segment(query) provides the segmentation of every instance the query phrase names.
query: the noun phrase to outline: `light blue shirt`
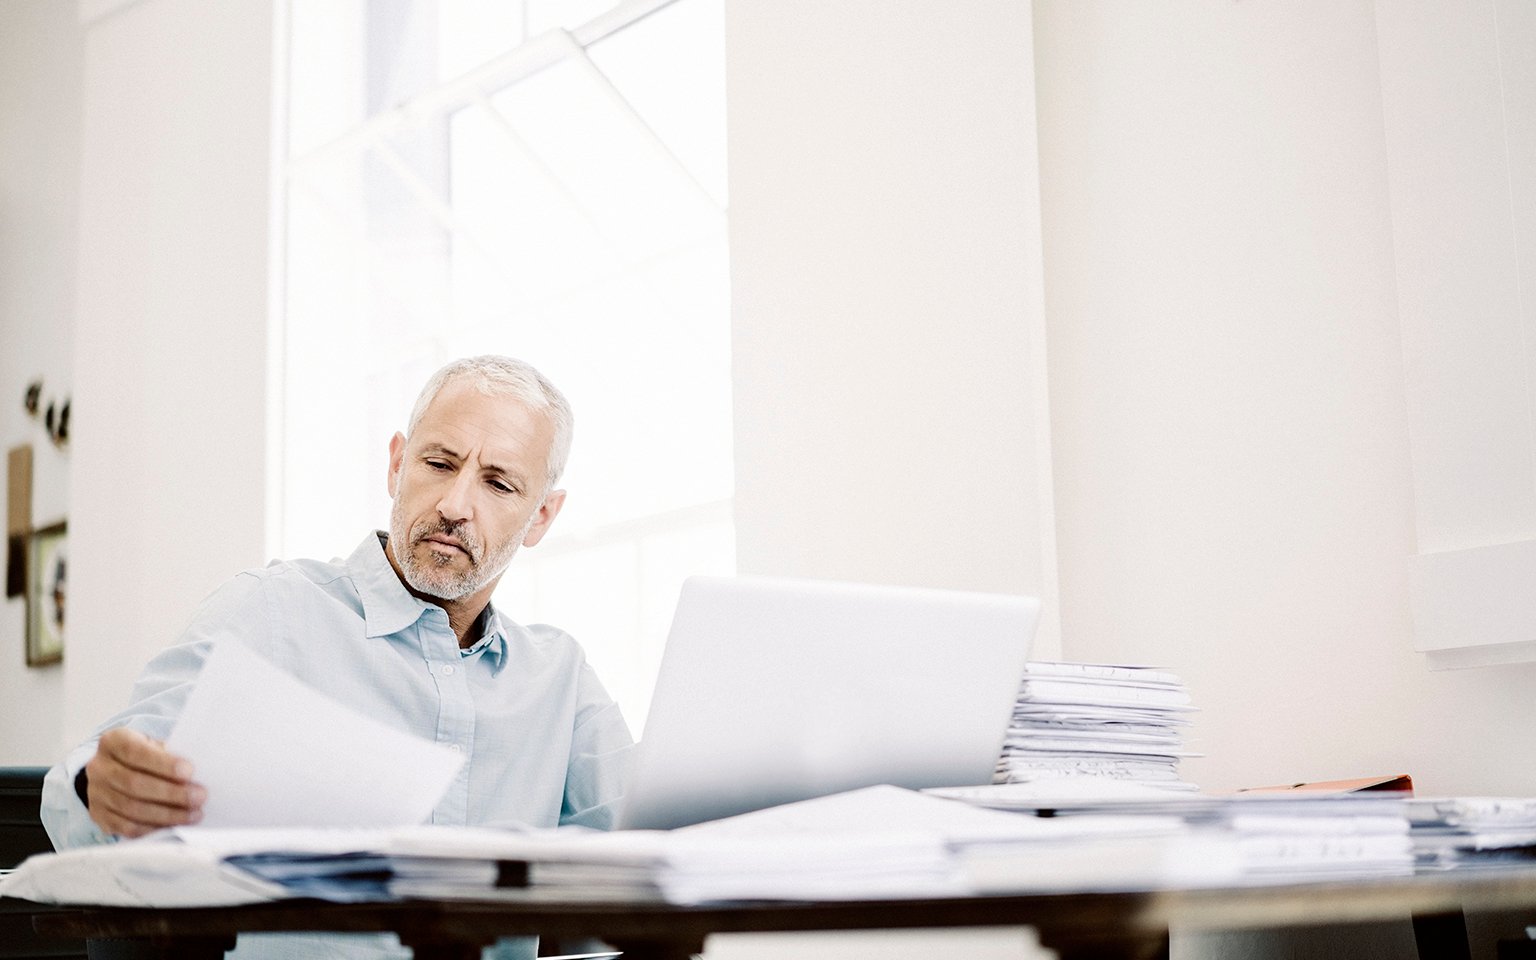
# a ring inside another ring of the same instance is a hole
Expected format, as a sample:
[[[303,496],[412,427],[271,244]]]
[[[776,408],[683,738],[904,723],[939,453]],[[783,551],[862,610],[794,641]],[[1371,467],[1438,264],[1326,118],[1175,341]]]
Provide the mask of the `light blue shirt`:
[[[519,823],[538,827],[575,824],[607,829],[613,822],[633,741],[619,711],[570,635],[547,625],[520,626],[488,607],[483,637],[462,651],[443,609],[409,594],[387,559],[380,534],[370,534],[346,561],[282,561],[237,575],[205,600],[181,638],[150,661],[134,686],[129,706],[111,717],[46,776],[41,815],[56,849],[107,841],[74,791],[73,779],[94,754],[100,732],[125,725],[157,739],[167,738],[214,643],[237,640],[325,694],[371,717],[464,753],[467,762],[430,817],[437,824]],[[317,951],[298,951],[298,938],[285,937],[281,948],[262,954],[287,956],[371,956],[371,951],[335,950],[337,938],[325,938]],[[273,938],[241,937],[240,959],[257,955],[247,947]]]

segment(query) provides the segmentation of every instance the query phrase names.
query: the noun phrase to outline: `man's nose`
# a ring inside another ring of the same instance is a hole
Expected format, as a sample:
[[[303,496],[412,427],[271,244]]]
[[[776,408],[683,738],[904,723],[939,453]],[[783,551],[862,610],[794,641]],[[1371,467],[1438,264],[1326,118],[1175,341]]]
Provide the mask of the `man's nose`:
[[[474,476],[468,471],[460,471],[445,490],[437,505],[437,510],[444,519],[452,523],[456,523],[473,519],[473,508]]]

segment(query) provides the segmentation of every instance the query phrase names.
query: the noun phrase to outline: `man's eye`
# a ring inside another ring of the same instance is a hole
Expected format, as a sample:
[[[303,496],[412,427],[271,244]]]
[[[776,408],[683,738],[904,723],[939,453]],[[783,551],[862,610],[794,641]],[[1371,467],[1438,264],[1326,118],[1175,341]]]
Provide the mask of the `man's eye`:
[[[504,493],[511,493],[515,492],[515,488],[499,480],[488,481],[492,487],[499,492]]]
[[[431,469],[439,471],[446,471],[451,469],[451,467],[446,461],[429,459],[426,462]]]

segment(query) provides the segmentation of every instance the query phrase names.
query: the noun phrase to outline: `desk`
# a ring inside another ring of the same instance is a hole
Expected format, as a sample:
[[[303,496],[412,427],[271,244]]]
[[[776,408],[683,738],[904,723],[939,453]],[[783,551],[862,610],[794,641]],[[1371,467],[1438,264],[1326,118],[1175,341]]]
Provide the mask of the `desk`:
[[[625,950],[628,960],[678,960],[700,950],[710,933],[1005,926],[1030,925],[1065,960],[1165,957],[1170,926],[1184,931],[1295,927],[1414,918],[1422,959],[1468,957],[1462,910],[1530,910],[1536,917],[1536,867],[1513,870],[1381,880],[1215,889],[1001,896],[838,903],[759,902],[687,907],[651,900],[532,889],[509,890],[495,902],[423,901],[358,905],[289,901],[235,908],[50,910],[34,917],[34,928],[43,936],[141,938],[160,945],[166,957],[181,960],[213,960],[242,932],[288,931],[397,932],[419,960],[469,960],[498,936],[539,934],[567,938],[597,937]]]

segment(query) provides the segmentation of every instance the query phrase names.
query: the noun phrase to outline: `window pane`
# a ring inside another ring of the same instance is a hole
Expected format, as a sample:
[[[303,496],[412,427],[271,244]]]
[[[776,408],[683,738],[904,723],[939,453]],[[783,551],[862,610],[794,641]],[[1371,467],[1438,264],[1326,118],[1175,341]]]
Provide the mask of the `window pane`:
[[[574,28],[595,18],[616,5],[614,0],[525,0],[530,37],[555,28]]]
[[[570,497],[549,538],[519,555],[500,586],[496,600],[516,621],[556,623],[575,634],[638,730],[681,580],[690,573],[730,573],[734,563],[729,326],[724,195],[723,40],[719,0],[679,0],[584,50],[550,29],[575,26],[614,5],[483,0],[355,0],[321,11],[293,4],[294,159],[289,168],[283,484],[285,555],[346,553],[366,528],[388,524],[387,439],[404,426],[416,391],[435,368],[452,357],[491,352],[520,356],[541,368],[569,395],[576,413],[576,440],[563,485]],[[466,99],[454,79],[492,59],[513,80],[479,100]],[[556,61],[525,77],[516,70],[551,53]]]
[[[513,48],[525,39],[524,20],[524,5],[516,0],[437,0],[438,24],[438,78],[444,81],[452,79]]]
[[[611,87],[585,57],[573,56],[497,94],[491,102],[527,148],[564,188],[606,241],[631,260],[642,259],[690,242],[719,225],[722,211],[712,197],[702,191],[650,128]]]
[[[324,3],[290,3],[288,14],[288,81],[291,92],[287,109],[289,156],[301,156],[335,138],[367,116],[364,99],[366,74],[365,19],[366,0],[336,0]]]
[[[629,28],[593,44],[587,51],[592,62],[609,78],[638,113],[720,207],[726,203],[725,125],[726,121],[723,0],[692,0],[667,6]],[[658,50],[688,50],[689,54],[658,62]]]

